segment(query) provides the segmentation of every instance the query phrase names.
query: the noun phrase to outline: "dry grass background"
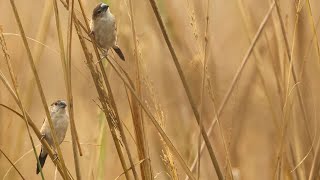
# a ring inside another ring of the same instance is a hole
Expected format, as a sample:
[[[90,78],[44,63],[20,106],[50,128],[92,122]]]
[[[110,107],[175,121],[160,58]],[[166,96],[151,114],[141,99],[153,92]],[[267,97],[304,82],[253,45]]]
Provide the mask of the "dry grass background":
[[[230,179],[227,159],[229,158],[236,179],[250,180],[257,179],[319,179],[318,114],[320,95],[320,88],[318,84],[319,64],[318,39],[314,34],[314,27],[319,34],[318,26],[320,2],[316,0],[286,1],[280,0],[268,18],[239,77],[236,82],[226,103],[218,118],[221,126],[215,126],[209,138],[225,179]],[[232,1],[210,0],[209,9],[207,56],[207,63],[204,63],[207,6],[208,0],[158,0],[157,4],[168,31],[189,87],[205,128],[208,129],[222,103],[245,56],[261,24],[272,4],[272,0],[244,0]],[[137,44],[137,53],[142,100],[161,124],[166,133],[189,167],[198,153],[199,129],[187,97],[149,2],[145,0],[134,0],[133,7]],[[81,179],[114,179],[123,172],[116,149],[103,113],[96,103],[100,104],[96,90],[75,30],[74,29],[72,44],[72,86],[74,105],[74,116],[83,154],[79,159]],[[45,46],[30,40],[29,43],[48,104],[57,99],[67,99],[64,77],[59,54],[59,44],[52,5],[51,1],[15,0],[26,35],[46,45]],[[15,35],[20,33],[9,1],[1,0],[0,5],[0,21],[13,67],[17,77],[18,87],[25,110],[29,113],[37,127],[41,127],[45,114],[27,58],[27,54],[20,37]],[[13,113],[0,107],[0,149],[14,162],[32,149],[24,121]],[[147,116],[143,116],[153,175],[157,179],[185,179],[185,173],[173,155],[174,165],[162,152],[170,152],[159,137],[158,132]],[[130,0],[110,1],[111,10],[117,19],[118,29],[118,43],[126,57],[125,63],[115,59],[132,79],[136,79],[137,69],[130,15]],[[127,93],[122,81],[108,63],[104,63],[121,120],[126,125],[125,132],[134,163],[139,163],[136,146],[130,134],[136,139]],[[15,165],[26,179],[34,179],[42,177],[35,174],[36,160],[31,151]],[[205,147],[200,163],[200,179],[218,179],[209,157],[208,152]],[[69,129],[65,141],[61,146],[65,162],[73,177],[76,177],[74,165],[70,130]],[[0,103],[19,111],[19,107],[12,98],[4,84],[0,82]],[[67,41],[68,21],[68,11],[58,2],[60,17],[65,45]],[[2,153],[0,156],[0,178],[4,177],[11,165]],[[53,179],[55,171],[54,165],[49,158],[44,168],[45,179]],[[88,16],[98,1],[83,1],[85,11]],[[10,80],[7,67],[1,52],[0,69]],[[20,179],[18,173],[12,168],[5,179]],[[207,64],[204,90],[202,95],[203,64]],[[75,1],[75,13],[83,22],[78,2]],[[288,56],[292,60],[297,82],[294,81]],[[283,28],[277,12],[277,7],[281,15]],[[36,145],[40,143],[32,131]],[[284,35],[287,37],[288,47],[286,45]],[[140,177],[140,168],[136,168]],[[178,175],[174,176],[175,167]],[[199,177],[195,171],[194,176]]]

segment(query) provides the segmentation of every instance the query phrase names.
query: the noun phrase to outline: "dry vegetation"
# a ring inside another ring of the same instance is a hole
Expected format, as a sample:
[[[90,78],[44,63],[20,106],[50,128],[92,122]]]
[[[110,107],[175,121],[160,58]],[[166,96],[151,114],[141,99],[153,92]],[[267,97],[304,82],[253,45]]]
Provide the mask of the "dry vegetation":
[[[69,0],[24,1],[20,0],[0,0],[0,179],[132,179],[232,179],[236,180],[275,179],[320,179],[320,152],[318,113],[320,97],[320,87],[317,82],[320,71],[320,55],[319,42],[320,0],[271,1],[237,0],[233,1],[211,0],[134,0],[107,1],[118,23],[118,43],[127,58],[125,62],[120,61],[114,52],[110,52],[107,59],[101,59],[96,45],[88,34],[88,23],[91,11],[99,1]],[[40,141],[39,129],[48,112],[46,106],[57,99],[68,100],[71,123],[65,140],[58,149],[59,160],[53,162],[52,151],[40,176],[35,174],[37,158],[41,144],[48,146],[46,140]]]

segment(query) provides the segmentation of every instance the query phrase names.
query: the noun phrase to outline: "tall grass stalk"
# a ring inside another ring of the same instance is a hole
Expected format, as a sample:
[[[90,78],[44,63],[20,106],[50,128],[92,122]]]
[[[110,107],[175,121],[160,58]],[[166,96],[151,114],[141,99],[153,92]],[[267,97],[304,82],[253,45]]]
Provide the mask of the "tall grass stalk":
[[[76,175],[78,180],[81,180],[81,174],[80,169],[79,158],[77,148],[77,144],[78,146],[79,152],[82,157],[82,152],[75,123],[74,116],[73,103],[72,86],[71,65],[72,59],[71,61],[72,43],[72,30],[74,7],[74,0],[72,0],[69,4],[68,28],[67,37],[67,49],[66,64],[65,71],[66,69],[67,81],[67,93],[69,104],[70,123],[72,140],[73,153],[75,166]]]
[[[0,147],[0,151],[5,157],[18,173],[20,175],[21,179],[25,180],[25,178],[24,177],[15,165],[10,159],[3,151]]]
[[[207,53],[209,41],[209,35],[208,31],[209,27],[209,18],[211,3],[210,5],[210,0],[207,1],[206,18],[204,38],[204,41],[203,60],[202,76],[201,81],[200,95],[199,120],[199,124],[203,124],[203,101],[205,89],[205,84],[207,63],[208,61]],[[197,178],[198,180],[200,179],[201,169],[201,132],[205,130],[203,126],[199,126],[199,140],[198,145],[197,156],[199,157],[197,161],[198,166],[197,171]]]
[[[194,177],[193,177],[191,172],[187,166],[183,159],[167,136],[151,113],[148,110],[139,98],[135,91],[131,86],[125,79],[117,68],[113,65],[111,61],[107,58],[108,61],[112,67],[122,80],[126,86],[134,96],[148,116],[158,131],[172,151],[175,157],[177,158],[185,172],[189,175],[190,178],[194,180]],[[82,34],[78,21],[75,21],[75,25],[81,45],[82,45],[83,51],[86,57],[87,63],[93,79],[95,83],[96,88],[99,95],[100,99],[105,99],[106,96],[102,86],[100,76],[97,69],[94,65],[93,60],[93,56],[89,52]],[[125,163],[123,163],[123,161],[122,156],[123,156],[121,151],[118,151],[119,156],[123,166],[125,173]],[[106,107],[105,101],[100,101],[102,104],[103,109],[105,110],[107,106]],[[117,148],[117,141],[114,139]],[[92,42],[94,42],[93,38],[91,36]],[[106,115],[107,117],[108,119],[108,115]],[[84,17],[86,17],[85,14]]]
[[[207,136],[210,136],[215,125],[217,121],[217,119],[222,113],[228,101],[235,86],[235,85],[239,79],[240,76],[252,52],[254,47],[255,47],[256,43],[260,36],[262,31],[264,28],[267,21],[268,20],[275,5],[274,1],[270,6],[269,9],[261,23],[246,53],[245,56],[244,56],[240,66],[237,71],[232,81],[230,86],[227,91],[227,92],[222,101],[221,104],[218,109],[215,116],[211,122],[211,123],[207,131]],[[190,169],[193,170],[195,167],[198,157],[199,158],[198,154],[193,161],[193,162]],[[202,143],[201,148],[202,149],[201,152],[203,151],[205,143]]]
[[[107,58],[107,59],[109,63],[122,80],[127,88],[128,88],[133,96],[139,103],[142,108],[150,119],[153,124],[156,128],[159,133],[171,150],[181,165],[184,171],[188,174],[189,178],[193,180],[195,179],[192,174],[190,170],[181,156],[168,137],[159,124],[155,118],[152,114],[144,104],[135,91],[131,86],[126,80],[118,69],[114,66],[112,62]]]
[[[293,100],[288,98],[290,98],[291,91],[294,89],[290,87],[291,74],[292,76],[293,58],[294,60],[293,54],[296,47],[296,40],[298,25],[301,9],[301,0],[299,0],[298,3],[295,22],[291,48],[290,54],[291,60],[289,64],[286,83],[285,86],[286,86],[285,101],[283,109],[283,115],[282,119],[283,125],[281,129],[280,145],[279,150],[277,156],[276,168],[274,173],[274,177],[279,179],[282,175],[282,171],[281,170],[284,163],[283,162],[283,158],[284,160],[283,154],[285,143],[285,139],[287,132],[290,117],[288,117],[292,109]],[[295,87],[295,83],[293,87]]]
[[[316,41],[315,42],[314,41],[317,52],[318,63],[319,62],[320,64],[320,51],[318,37],[317,30],[314,21],[311,5],[309,0],[307,0],[308,16],[310,20],[310,25],[314,35]],[[319,162],[318,164],[319,158],[320,146],[320,142],[318,142],[315,152],[315,154],[314,158],[312,162],[311,169],[309,174],[309,178],[307,179],[311,180],[315,178],[319,177],[319,175],[315,175],[319,170]],[[309,131],[308,132],[309,134]]]
[[[115,131],[117,127],[120,133],[120,136],[124,145],[132,170],[134,176],[134,180],[138,178],[133,161],[129,146],[124,132],[122,123],[121,122],[116,104],[109,81],[106,74],[102,61],[100,61],[101,58],[99,54],[97,46],[94,39],[92,35],[90,37],[94,48],[97,59],[99,63],[100,70],[102,73],[103,80],[107,89],[108,95],[109,99],[110,97],[110,102],[107,102],[113,111],[113,118],[117,123],[118,127],[110,126],[111,124],[111,120],[112,118],[109,119],[109,126],[111,129],[111,131]],[[81,0],[78,0],[81,10],[81,12],[85,21],[86,27],[86,29],[89,29],[89,24],[83,9],[83,6]],[[124,169],[126,176],[128,176],[127,172],[126,171],[127,168]],[[116,142],[114,143],[118,143],[120,142]],[[125,164],[125,162],[122,163]],[[100,101],[102,100],[101,98]],[[108,120],[108,115],[107,118]]]
[[[72,90],[71,71],[71,55],[72,41],[71,43],[72,35],[72,17],[74,4],[74,0],[71,1],[71,5],[69,11],[68,23],[67,42],[67,54],[65,55],[63,39],[62,34],[58,8],[56,0],[53,0],[54,11],[57,31],[58,35],[60,51],[60,56],[62,67],[64,74],[65,86],[67,94],[68,103],[68,107],[70,120],[70,125],[72,141],[73,152],[75,168],[76,175],[78,180],[80,180],[81,176],[79,160],[77,148],[77,144],[78,145],[79,152],[82,156],[82,152],[78,137],[78,134],[76,128],[74,119],[73,100]]]
[[[199,126],[203,126],[204,125],[200,123],[199,113],[197,110],[196,105],[193,99],[181,67],[180,65],[174,49],[168,35],[164,24],[160,15],[160,13],[156,3],[155,0],[149,0],[150,3],[152,7],[154,13],[158,22],[163,36],[165,40],[171,54],[172,58],[173,61],[178,72],[180,78],[182,82],[184,89],[186,92],[189,102],[191,106],[196,119]],[[219,166],[218,161],[214,152],[211,144],[204,128],[199,128],[202,130],[201,133],[204,139],[204,141],[206,145],[212,162],[218,177],[221,180],[223,179],[223,176]]]
[[[26,112],[26,116],[28,123],[29,127],[30,125],[31,127],[42,144],[44,148],[46,148],[48,152],[49,156],[52,160],[55,158],[54,153],[47,142],[43,137],[42,139],[42,135],[39,130],[33,122],[33,121],[28,113],[29,112]],[[0,70],[0,79],[3,83],[11,95],[14,99],[17,104],[18,104],[18,99],[13,89],[10,85],[8,81],[5,77],[3,73]],[[61,162],[56,160],[57,161],[52,161],[54,162],[55,165],[58,166],[58,169],[61,175],[63,174]],[[19,116],[23,119],[24,118],[23,115]],[[5,106],[1,105],[4,107],[7,107]],[[10,107],[9,109],[11,109]]]
[[[140,160],[145,159],[147,160],[140,164],[142,179],[145,180],[151,179],[153,178],[152,171],[151,162],[149,154],[149,151],[147,139],[145,133],[145,128],[142,110],[137,101],[136,100],[132,100],[132,114],[135,132],[136,138],[139,158]],[[141,89],[141,82],[140,71],[137,44],[138,39],[137,38],[135,24],[135,19],[133,9],[133,5],[132,0],[129,0],[130,11],[129,16],[130,14],[131,25],[132,35],[134,46],[134,56],[136,69],[135,70],[135,89],[137,92],[139,98],[142,98]]]
[[[63,172],[62,177],[65,179],[69,178],[68,177],[67,171],[62,154],[60,147],[57,141],[56,133],[54,129],[54,128],[50,114],[47,103],[40,81],[34,62],[28,43],[24,32],[20,18],[18,14],[18,12],[14,2],[14,0],[10,0],[11,6],[12,6],[15,17],[16,20],[19,27],[20,32],[22,36],[23,42],[27,52],[29,63],[31,67],[33,74],[34,74],[38,90],[40,94],[41,100],[46,113],[47,118],[50,126],[51,132],[51,136],[52,134],[55,149],[57,149],[59,159],[61,163]]]
[[[116,130],[113,124],[113,120],[109,112],[110,109],[107,103],[108,103],[108,96],[102,83],[103,81],[101,78],[100,74],[97,67],[95,67],[92,54],[89,51],[86,44],[81,31],[78,20],[77,21],[75,17],[74,21],[75,27],[84,53],[86,58],[87,64],[89,68],[91,74],[94,81],[95,86],[98,93],[102,108],[107,119],[108,124],[111,132],[112,137],[116,147],[123,170],[127,173],[125,173],[127,179],[131,179],[129,174],[126,170],[128,169],[125,161],[123,153],[121,149],[121,146],[118,139],[116,132]],[[93,39],[91,36],[91,40],[93,41]]]
[[[285,47],[288,58],[289,64],[292,60],[292,55],[291,57],[289,42],[286,33],[284,24],[280,10],[279,4],[276,0],[276,8],[278,17],[281,27],[281,32],[283,36],[284,40]],[[303,115],[303,120],[304,120],[308,138],[309,142],[312,143],[312,138],[310,132],[310,128],[307,117],[307,113],[305,108],[305,104],[303,100],[302,93],[299,85],[297,88],[297,92],[299,104]],[[294,84],[299,82],[300,80],[298,79],[295,66],[293,64],[292,68],[292,72],[293,82]],[[314,149],[312,148],[311,154],[314,154]]]
[[[36,158],[38,166],[40,167],[40,163],[38,158],[38,154],[35,147],[33,139],[31,135],[26,116],[26,111],[22,103],[19,92],[18,91],[18,85],[16,81],[16,77],[12,67],[10,56],[9,56],[4,37],[2,33],[2,29],[0,27],[0,43],[2,47],[2,51],[3,51],[8,70],[9,70],[11,80],[13,85],[13,89],[15,94],[17,98],[17,103],[23,115],[23,119],[25,120],[25,124],[27,129],[28,135],[29,138],[34,151],[34,154]],[[40,170],[42,179],[44,179],[44,177],[41,167]]]

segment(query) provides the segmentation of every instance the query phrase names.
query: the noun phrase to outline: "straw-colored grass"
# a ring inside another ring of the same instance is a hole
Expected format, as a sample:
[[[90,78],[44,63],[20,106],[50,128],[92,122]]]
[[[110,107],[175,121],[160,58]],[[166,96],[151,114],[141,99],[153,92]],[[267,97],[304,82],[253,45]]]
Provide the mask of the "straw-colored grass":
[[[108,3],[117,21],[118,43],[127,60],[122,62],[112,50],[104,59],[89,29],[91,14],[98,1],[73,0],[29,1],[16,0],[0,1],[0,179],[126,179],[130,180],[169,179],[204,179],[261,180],[278,179],[307,180],[319,179],[320,157],[318,112],[320,99],[318,78],[320,57],[319,42],[320,2],[315,0],[298,1],[259,1],[239,0],[235,1],[159,0],[140,0],[102,1]],[[53,128],[47,104],[58,99],[65,99],[68,103],[70,127],[64,142],[58,146],[53,130],[55,152],[49,146],[45,139],[41,140],[40,127],[45,116]],[[40,144],[48,149],[49,157],[39,176],[35,174]],[[54,160],[54,153],[58,153],[58,159]]]

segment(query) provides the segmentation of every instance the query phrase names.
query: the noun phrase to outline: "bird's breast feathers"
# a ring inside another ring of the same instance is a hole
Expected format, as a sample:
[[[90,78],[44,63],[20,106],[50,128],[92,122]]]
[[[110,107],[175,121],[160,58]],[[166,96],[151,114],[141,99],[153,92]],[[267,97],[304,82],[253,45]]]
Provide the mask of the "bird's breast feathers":
[[[69,122],[69,118],[67,114],[66,113],[62,113],[62,114],[59,113],[51,116],[53,124],[59,143],[60,144],[63,140],[65,136],[68,126]],[[44,134],[49,144],[53,144],[53,139],[52,141],[50,126],[48,120],[46,119],[41,129],[41,133]]]
[[[95,38],[99,45],[103,48],[108,49],[114,45],[116,40],[116,30],[115,19],[113,15],[111,13],[110,15],[102,17],[96,20],[92,23],[92,31],[94,32]]]

